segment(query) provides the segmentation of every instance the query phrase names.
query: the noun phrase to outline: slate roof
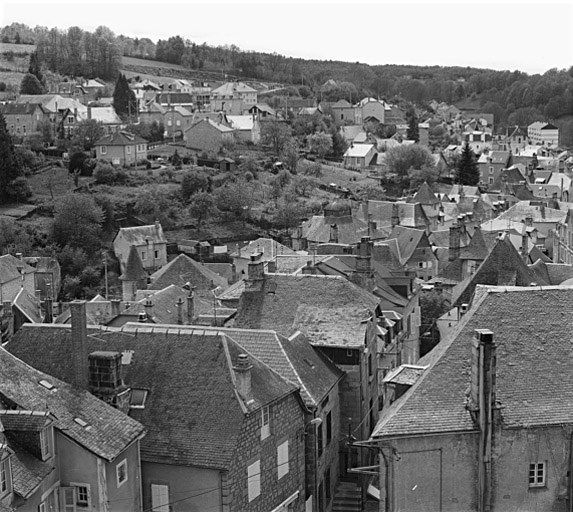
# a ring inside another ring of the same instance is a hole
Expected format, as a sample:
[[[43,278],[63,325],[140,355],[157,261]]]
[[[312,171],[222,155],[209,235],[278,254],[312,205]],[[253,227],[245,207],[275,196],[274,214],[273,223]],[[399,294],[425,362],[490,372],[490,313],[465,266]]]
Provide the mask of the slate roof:
[[[384,377],[383,382],[385,383],[389,383],[412,386],[424,372],[427,367],[416,365],[405,364],[397,367],[392,370]]]
[[[212,263],[206,262],[204,264],[206,268],[217,274],[223,278],[227,280],[228,283],[232,283],[235,278],[235,274],[234,267],[232,263]]]
[[[425,181],[420,187],[412,199],[407,202],[419,203],[423,205],[432,205],[440,203],[440,201],[434,193],[427,182]]]
[[[131,245],[126,264],[124,273],[121,275],[121,279],[128,281],[136,281],[147,280],[147,274],[144,269],[136,245]]]
[[[129,350],[133,352],[130,364],[124,366],[124,382],[131,387],[149,390],[145,408],[132,410],[131,415],[145,426],[148,432],[141,444],[141,459],[148,462],[194,466],[218,469],[228,469],[235,452],[245,413],[277,400],[295,391],[296,387],[282,379],[277,373],[251,355],[252,393],[253,401],[246,402],[237,394],[233,367],[239,354],[247,351],[227,336],[202,329],[189,331],[183,326],[158,326],[150,324],[127,324],[120,329],[103,328],[99,331],[91,330],[87,340],[88,353],[99,350],[124,352]],[[66,380],[71,380],[73,368],[69,363],[71,338],[69,329],[63,327],[50,331],[44,325],[35,330],[25,327],[18,332],[10,348],[30,362]]]
[[[501,214],[498,218],[498,220],[509,220],[519,222],[528,217],[532,217],[534,223],[551,223],[564,222],[567,214],[566,211],[557,210],[545,207],[542,215],[542,208],[537,205],[531,205],[531,201],[520,201]]]
[[[22,264],[22,273],[26,274],[35,272],[34,268],[10,254],[6,254],[1,256],[0,257],[0,283],[6,283],[15,279],[20,279],[21,275],[18,271],[18,266]]]
[[[14,298],[13,305],[25,315],[30,322],[39,323],[43,321],[43,315],[40,313],[38,300],[33,296],[28,293],[24,288],[21,288],[16,297]]]
[[[489,252],[489,251],[480,229],[478,225],[474,229],[473,235],[469,244],[467,247],[461,248],[460,253],[460,259],[481,261],[485,260]]]
[[[400,263],[405,264],[410,259],[415,251],[423,240],[426,232],[424,230],[409,228],[399,225],[394,227],[388,238],[389,240],[396,239],[398,244]],[[429,249],[429,242],[428,244],[428,251]]]
[[[546,266],[549,277],[549,283],[553,285],[561,284],[566,280],[573,278],[573,266],[564,264],[552,263],[546,263]]]
[[[54,460],[48,461],[42,461],[31,454],[8,434],[8,445],[15,452],[10,460],[11,467],[12,471],[13,487],[14,492],[25,499],[30,498],[47,476],[55,470]]]
[[[234,326],[242,328],[259,329],[272,329],[287,337],[298,329],[308,335],[313,344],[337,346],[355,346],[364,344],[365,321],[378,303],[378,299],[370,293],[351,283],[343,277],[304,275],[295,275],[267,274],[259,289],[246,289],[241,298]],[[325,323],[325,315],[329,317]]]
[[[199,120],[184,130],[186,132],[196,127],[201,123],[205,123],[223,133],[230,133],[234,132],[234,129],[224,125],[206,117]]]
[[[116,238],[121,234],[129,245],[134,245],[141,246],[147,243],[146,239],[149,237],[154,244],[167,242],[161,224],[150,224],[152,225],[137,226],[121,228],[115,238]]]
[[[180,104],[193,104],[193,97],[190,93],[178,92],[168,92],[166,93],[158,93],[156,96],[156,102],[164,105],[177,103]]]
[[[143,144],[146,145],[147,141],[138,135],[130,133],[131,132],[117,131],[103,136],[95,142],[94,146],[124,146],[139,145]],[[106,106],[101,108],[107,108]]]
[[[256,89],[253,88],[242,82],[228,82],[211,91],[213,96],[231,96],[235,93],[257,93]]]
[[[529,286],[537,280],[512,244],[506,237],[499,239],[489,254],[474,273],[463,281],[452,290],[452,306],[459,305],[463,303],[469,303],[473,295],[475,288],[478,284],[483,285],[499,285],[522,286]]]
[[[47,324],[24,324],[6,347],[13,353],[18,352],[30,363],[41,370],[36,370],[4,349],[0,347],[0,395],[26,409],[31,410],[49,410],[56,418],[54,426],[80,445],[107,461],[111,461],[129,445],[145,433],[141,424],[100,400],[86,391],[76,389],[41,371],[52,367],[47,356],[53,352],[58,354],[56,364],[62,366],[70,376],[73,369],[70,359],[69,342],[64,348],[63,352],[59,350],[64,339],[60,334],[70,329]],[[49,390],[38,383],[42,379],[54,384],[55,389]],[[73,420],[80,417],[91,427],[85,429]],[[33,326],[39,326],[39,331],[27,330]],[[34,347],[27,356],[26,347]]]
[[[41,105],[30,103],[10,102],[0,106],[0,111],[5,115],[33,115],[38,107],[43,110]]]
[[[252,255],[259,253],[262,253],[261,259],[264,261],[275,259],[278,255],[296,255],[297,253],[289,247],[282,244],[272,239],[262,237],[252,241],[246,246],[240,249],[240,253],[238,252],[233,253],[232,256],[239,256],[243,258],[248,258]]]
[[[375,149],[374,145],[370,144],[364,144],[359,143],[351,145],[344,154],[345,158],[355,157],[360,158],[366,157],[373,149]]]
[[[425,435],[452,432],[477,431],[465,407],[466,395],[470,382],[471,339],[475,336],[475,329],[490,329],[497,348],[496,399],[501,405],[502,428],[525,428],[537,426],[573,424],[573,380],[571,347],[573,327],[573,288],[527,288],[481,287],[484,292],[463,319],[456,334],[440,343],[428,356],[429,369],[403,396],[384,411],[372,434],[372,438]]]
[[[406,227],[417,228],[425,228],[428,222],[428,220],[420,204],[418,203],[408,203],[401,201],[394,202],[388,201],[383,201],[369,200],[367,204],[368,209],[368,213],[372,215],[372,220],[376,221],[378,227],[389,226],[392,218],[393,204],[398,205],[399,219],[399,224]]]
[[[181,254],[151,275],[151,282],[148,288],[155,290],[160,290],[172,285],[183,286],[189,282],[198,289],[205,290],[210,290],[220,286],[223,290],[228,287],[227,279],[214,272],[204,265],[183,254]]]
[[[308,261],[313,261],[316,263],[322,261],[329,257],[326,255],[296,255],[278,255],[275,260],[276,262],[276,273],[292,274],[298,271],[307,264]]]
[[[338,228],[338,243],[349,244],[354,244],[360,241],[361,237],[366,235],[368,231],[368,226],[366,222],[354,216],[343,216],[337,217],[333,216],[315,215],[308,220],[302,223],[302,233],[304,238],[311,242],[324,243],[330,242],[331,232],[331,225],[335,223]]]
[[[227,119],[231,125],[231,127],[237,130],[252,131],[255,125],[255,120],[252,115],[227,115]]]

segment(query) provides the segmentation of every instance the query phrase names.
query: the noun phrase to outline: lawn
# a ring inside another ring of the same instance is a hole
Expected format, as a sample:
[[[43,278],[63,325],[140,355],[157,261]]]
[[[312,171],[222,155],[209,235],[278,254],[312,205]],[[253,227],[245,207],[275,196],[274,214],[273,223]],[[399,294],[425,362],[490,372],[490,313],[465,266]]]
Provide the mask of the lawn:
[[[64,195],[72,191],[75,187],[73,177],[69,173],[67,168],[63,167],[53,166],[28,177],[28,182],[33,193],[33,200],[37,202],[41,202]],[[89,182],[92,178],[80,177],[80,186]]]

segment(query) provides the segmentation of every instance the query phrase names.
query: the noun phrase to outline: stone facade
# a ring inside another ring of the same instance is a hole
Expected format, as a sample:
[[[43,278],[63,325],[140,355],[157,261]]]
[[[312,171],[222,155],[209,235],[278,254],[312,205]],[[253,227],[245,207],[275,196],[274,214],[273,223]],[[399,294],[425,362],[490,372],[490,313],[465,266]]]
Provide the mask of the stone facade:
[[[245,416],[242,429],[235,450],[235,455],[229,472],[225,479],[228,492],[223,492],[223,510],[229,512],[267,512],[274,509],[290,497],[297,494],[291,506],[293,512],[302,512],[305,508],[304,498],[305,462],[305,446],[304,438],[305,422],[301,405],[295,394],[291,393],[281,400],[270,405],[270,434],[265,439],[261,439],[262,410],[259,409]],[[248,467],[258,460],[260,463],[260,495],[249,501],[248,490]],[[288,440],[288,472],[278,479],[277,448]]]

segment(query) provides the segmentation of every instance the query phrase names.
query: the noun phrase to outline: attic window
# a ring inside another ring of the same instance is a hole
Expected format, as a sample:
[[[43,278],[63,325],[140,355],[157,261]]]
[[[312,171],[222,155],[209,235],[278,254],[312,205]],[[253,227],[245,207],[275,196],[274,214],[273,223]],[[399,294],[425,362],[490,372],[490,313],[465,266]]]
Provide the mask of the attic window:
[[[145,403],[148,391],[143,389],[132,389],[130,399],[130,408],[137,409],[145,409]]]
[[[132,357],[134,352],[133,350],[122,351],[122,357],[121,364],[123,365],[127,365],[131,364]]]
[[[55,389],[54,385],[48,381],[46,380],[43,380],[39,381],[39,383],[40,385],[49,390],[51,390]]]

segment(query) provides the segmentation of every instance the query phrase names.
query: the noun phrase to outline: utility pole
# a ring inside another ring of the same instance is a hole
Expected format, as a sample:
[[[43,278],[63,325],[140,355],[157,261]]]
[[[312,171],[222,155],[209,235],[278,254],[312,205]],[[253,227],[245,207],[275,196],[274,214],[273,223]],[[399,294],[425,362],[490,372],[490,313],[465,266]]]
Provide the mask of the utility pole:
[[[105,285],[105,297],[107,301],[109,293],[108,282],[108,268],[107,259],[105,251],[102,252],[102,253],[104,269]]]

